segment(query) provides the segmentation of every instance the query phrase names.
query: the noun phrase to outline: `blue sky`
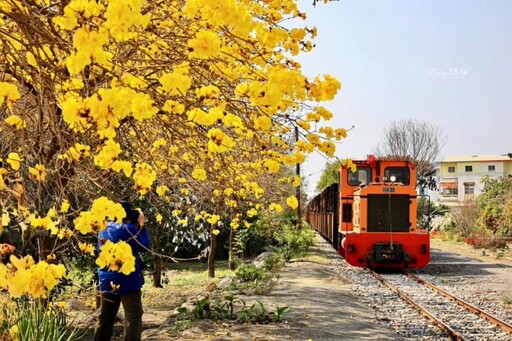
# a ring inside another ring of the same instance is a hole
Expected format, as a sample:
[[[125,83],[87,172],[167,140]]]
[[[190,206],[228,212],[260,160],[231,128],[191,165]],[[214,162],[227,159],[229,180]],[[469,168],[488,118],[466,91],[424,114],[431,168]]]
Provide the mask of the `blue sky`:
[[[337,77],[342,83],[342,88],[334,100],[325,104],[335,115],[330,125],[334,127],[355,127],[344,142],[338,146],[336,156],[340,158],[363,158],[374,151],[383,136],[384,127],[392,121],[410,118],[428,122],[441,127],[447,140],[440,156],[486,154],[500,154],[512,152],[512,1],[498,0],[428,0],[344,0],[312,6],[312,0],[300,0],[300,9],[307,12],[306,27],[316,26],[318,30],[314,51],[298,57],[307,76],[327,73]],[[303,166],[303,175],[310,175],[308,194],[312,193],[325,162],[324,158],[314,154]]]

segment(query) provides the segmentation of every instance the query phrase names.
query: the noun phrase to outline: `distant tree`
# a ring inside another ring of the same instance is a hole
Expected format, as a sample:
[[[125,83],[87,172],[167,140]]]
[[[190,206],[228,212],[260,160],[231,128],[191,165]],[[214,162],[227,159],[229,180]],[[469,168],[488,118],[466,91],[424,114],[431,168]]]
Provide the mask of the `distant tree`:
[[[414,163],[417,173],[417,187],[434,189],[436,186],[434,177],[435,173],[434,164],[445,142],[441,128],[426,122],[409,119],[394,121],[385,130],[383,139],[376,149],[375,153],[379,156],[383,157],[387,156],[398,157],[408,159]]]
[[[477,200],[478,206],[481,211],[480,220],[486,228],[494,234],[506,237],[510,237],[512,233],[511,229],[512,225],[512,174],[498,178],[493,178],[488,176],[483,179],[484,188]]]
[[[338,172],[341,166],[341,161],[337,160],[336,161],[327,163],[325,167],[322,172],[321,176],[316,186],[316,190],[320,192],[322,191],[330,185],[336,182],[338,182]]]

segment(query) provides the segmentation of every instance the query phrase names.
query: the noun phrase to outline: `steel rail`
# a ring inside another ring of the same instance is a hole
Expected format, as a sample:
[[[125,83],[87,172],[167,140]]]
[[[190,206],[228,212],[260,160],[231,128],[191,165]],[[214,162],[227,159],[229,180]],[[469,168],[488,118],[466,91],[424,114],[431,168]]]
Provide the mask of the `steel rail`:
[[[453,340],[463,341],[464,339],[461,334],[457,332],[440,320],[427,310],[421,306],[416,302],[409,296],[400,290],[393,284],[385,279],[377,273],[372,270],[368,270],[374,277],[389,288],[394,292],[401,298],[408,303],[417,310],[423,315],[430,320],[442,330]]]
[[[489,321],[495,324],[502,329],[507,332],[512,334],[512,325],[509,324],[497,318],[477,307],[447,292],[431,283],[424,280],[409,272],[404,271],[407,277],[433,290],[455,302],[464,308]]]

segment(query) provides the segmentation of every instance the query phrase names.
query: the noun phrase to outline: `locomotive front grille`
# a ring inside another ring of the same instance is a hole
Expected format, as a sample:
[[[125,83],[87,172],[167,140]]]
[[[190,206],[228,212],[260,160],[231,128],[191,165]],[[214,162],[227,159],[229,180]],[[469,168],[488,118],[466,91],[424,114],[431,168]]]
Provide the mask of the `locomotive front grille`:
[[[409,195],[370,194],[367,198],[367,232],[409,232],[410,224],[409,210],[410,200]]]
[[[398,263],[406,261],[405,252],[404,254],[402,244],[375,243],[373,247],[372,254],[373,261],[380,263]]]

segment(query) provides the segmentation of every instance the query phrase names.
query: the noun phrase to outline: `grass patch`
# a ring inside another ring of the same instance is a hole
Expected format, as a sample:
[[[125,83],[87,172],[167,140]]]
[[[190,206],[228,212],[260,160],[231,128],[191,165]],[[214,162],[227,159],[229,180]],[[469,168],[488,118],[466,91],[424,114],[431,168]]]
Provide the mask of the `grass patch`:
[[[323,256],[311,254],[312,255],[308,255],[302,259],[306,260],[305,261],[314,263],[326,265],[330,265],[331,263],[331,259]]]
[[[227,261],[221,261],[216,264],[216,278],[208,278],[208,274],[207,263],[196,262],[178,263],[169,265],[163,272],[163,276],[167,278],[166,284],[161,288],[156,288],[152,287],[152,278],[146,275],[146,283],[143,289],[143,304],[149,307],[173,309],[180,305],[183,301],[189,297],[205,291],[206,287],[209,283],[213,283],[218,284],[222,277],[234,273],[227,268]]]

